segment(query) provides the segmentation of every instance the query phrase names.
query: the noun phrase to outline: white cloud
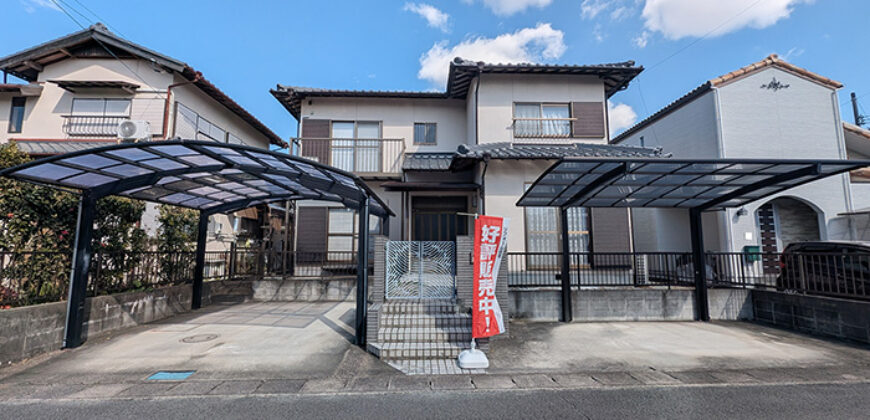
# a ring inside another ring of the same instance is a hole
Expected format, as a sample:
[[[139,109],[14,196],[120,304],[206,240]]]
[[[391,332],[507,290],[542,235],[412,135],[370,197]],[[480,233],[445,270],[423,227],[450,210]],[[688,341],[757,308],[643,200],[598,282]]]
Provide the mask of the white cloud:
[[[612,20],[617,21],[623,20],[627,17],[632,13],[633,9],[623,6],[621,6],[616,8],[611,12],[610,16]]]
[[[610,6],[610,0],[583,0],[581,4],[581,16],[585,19],[593,19],[600,13],[606,9]]]
[[[601,42],[603,42],[606,37],[606,32],[605,34],[602,27],[603,26],[599,23],[594,26],[593,31],[593,35],[596,41],[600,43]]]
[[[449,15],[431,5],[423,3],[405,3],[403,10],[412,12],[424,18],[427,22],[428,26],[439,29],[445,32],[449,31],[448,23],[449,19]]]
[[[51,9],[57,11],[61,11],[59,7],[54,3],[50,0],[20,0],[20,3],[24,8],[27,13],[32,13],[36,12],[37,8],[46,8]]]
[[[644,31],[636,37],[632,39],[633,44],[634,43],[636,47],[641,48],[641,49],[646,47],[648,43],[649,39],[651,35],[649,31]]]
[[[562,56],[566,48],[564,41],[564,32],[554,29],[549,23],[539,23],[536,27],[520,29],[515,32],[500,35],[494,38],[470,38],[452,47],[448,45],[446,40],[435,44],[419,58],[421,67],[418,73],[418,78],[431,81],[435,85],[442,87],[446,84],[450,62],[456,57],[461,57],[465,59],[493,63],[539,62],[547,60],[555,60]]]
[[[482,3],[495,14],[501,16],[509,16],[525,10],[532,7],[543,8],[552,3],[552,0],[482,0]],[[462,0],[466,3],[469,4],[473,3],[473,0]]]
[[[610,138],[612,138],[617,134],[634,125],[637,120],[637,114],[628,104],[615,104],[608,101],[608,121]]]
[[[805,50],[802,48],[794,47],[790,49],[785,53],[780,56],[783,60],[788,61],[793,58],[796,58],[804,54]]]
[[[765,28],[789,16],[796,4],[813,2],[813,0],[679,0],[647,0],[642,13],[645,27],[650,31],[662,33],[666,38],[674,40],[689,37],[720,36],[746,27]]]

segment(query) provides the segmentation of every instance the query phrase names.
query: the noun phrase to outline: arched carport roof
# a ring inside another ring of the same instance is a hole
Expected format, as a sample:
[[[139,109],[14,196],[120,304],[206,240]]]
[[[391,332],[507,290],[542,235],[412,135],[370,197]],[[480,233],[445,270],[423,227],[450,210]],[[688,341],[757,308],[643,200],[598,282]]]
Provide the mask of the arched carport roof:
[[[45,158],[0,171],[0,175],[28,182],[80,190],[88,193],[93,198],[115,195],[200,210],[208,214],[233,211],[269,202],[289,200],[319,200],[337,202],[353,209],[359,209],[364,200],[369,199],[369,210],[372,215],[386,217],[395,215],[382,200],[358,177],[339,169],[294,156],[242,145],[190,140],[165,141],[119,144]]]

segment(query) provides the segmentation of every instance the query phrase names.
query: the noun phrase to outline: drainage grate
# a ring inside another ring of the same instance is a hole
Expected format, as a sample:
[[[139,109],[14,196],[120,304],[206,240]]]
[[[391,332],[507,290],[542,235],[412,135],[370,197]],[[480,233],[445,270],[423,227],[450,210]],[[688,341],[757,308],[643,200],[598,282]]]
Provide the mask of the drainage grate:
[[[153,380],[178,381],[185,380],[196,372],[192,370],[190,371],[159,371],[148,377],[147,380]]]
[[[220,336],[217,334],[198,334],[200,335],[195,335],[183,338],[179,342],[188,343],[200,343],[210,341],[215,339]]]

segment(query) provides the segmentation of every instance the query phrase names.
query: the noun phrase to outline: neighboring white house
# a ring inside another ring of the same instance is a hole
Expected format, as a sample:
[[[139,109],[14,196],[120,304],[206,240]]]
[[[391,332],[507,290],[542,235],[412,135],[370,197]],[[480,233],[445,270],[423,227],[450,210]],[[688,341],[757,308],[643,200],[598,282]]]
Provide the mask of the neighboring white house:
[[[471,233],[472,213],[510,217],[509,247],[510,251],[559,251],[558,219],[554,209],[516,207],[516,202],[529,184],[557,159],[566,156],[617,157],[659,156],[655,149],[608,145],[606,100],[623,89],[643,69],[630,62],[596,65],[487,64],[456,59],[451,63],[445,92],[369,91],[335,90],[281,86],[271,92],[299,123],[298,154],[360,175],[398,215],[385,227],[373,222],[374,229],[396,240],[448,240]],[[327,203],[307,202],[298,204],[296,249],[303,252],[352,251],[356,229],[351,212]],[[572,209],[570,230],[573,250],[626,251],[631,249],[627,210],[603,209],[591,215],[584,209]]]
[[[846,159],[847,155],[837,93],[842,84],[788,63],[772,55],[763,60],[708,81],[613,139],[612,144],[658,147],[676,158],[733,158]],[[708,250],[739,252],[746,246],[760,246],[762,252],[780,252],[788,243],[807,240],[850,239],[855,235],[854,227],[844,214],[856,208],[852,198],[854,187],[846,174],[809,183],[736,209],[704,214],[705,244]],[[633,219],[635,246],[638,251],[680,251],[689,249],[688,216],[685,211],[666,209],[633,209]]]
[[[0,88],[0,145],[14,140],[19,148],[35,157],[71,152],[118,142],[117,125],[124,120],[145,121],[150,127],[150,140],[174,138],[209,140],[250,145],[267,149],[271,145],[282,147],[287,145],[277,135],[187,64],[128,41],[110,32],[100,23],[89,28],[10,55],[0,59],[0,69],[5,74]],[[228,249],[242,223],[257,228],[256,212],[247,211],[233,216],[213,215],[209,246],[210,250]],[[153,234],[156,227],[156,205],[149,204],[142,225]],[[8,83],[7,75],[11,75],[30,83],[22,84]]]

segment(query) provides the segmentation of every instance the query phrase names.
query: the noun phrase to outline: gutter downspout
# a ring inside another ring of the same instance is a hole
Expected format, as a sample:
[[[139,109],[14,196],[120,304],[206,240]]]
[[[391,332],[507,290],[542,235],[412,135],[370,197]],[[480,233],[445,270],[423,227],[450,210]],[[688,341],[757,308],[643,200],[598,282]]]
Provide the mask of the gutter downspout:
[[[484,167],[481,174],[480,201],[481,206],[480,207],[480,214],[486,215],[485,206],[485,178],[488,167],[488,163],[490,159],[490,155],[488,153],[483,156]]]
[[[168,127],[171,104],[171,92],[173,88],[183,85],[195,83],[202,79],[202,72],[196,72],[194,79],[182,82],[171,84],[167,87],[166,99],[164,109],[163,134],[164,140],[168,139],[169,136],[168,131]]]

